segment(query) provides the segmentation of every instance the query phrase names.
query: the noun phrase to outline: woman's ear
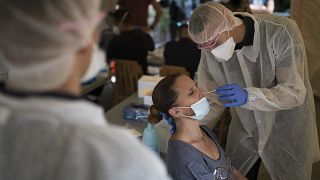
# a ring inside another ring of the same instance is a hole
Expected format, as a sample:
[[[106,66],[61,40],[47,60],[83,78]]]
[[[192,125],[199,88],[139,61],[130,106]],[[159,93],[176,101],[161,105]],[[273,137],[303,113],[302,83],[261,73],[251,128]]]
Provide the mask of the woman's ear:
[[[169,114],[174,118],[176,118],[180,117],[178,108],[174,107],[172,107],[172,108],[168,110]]]

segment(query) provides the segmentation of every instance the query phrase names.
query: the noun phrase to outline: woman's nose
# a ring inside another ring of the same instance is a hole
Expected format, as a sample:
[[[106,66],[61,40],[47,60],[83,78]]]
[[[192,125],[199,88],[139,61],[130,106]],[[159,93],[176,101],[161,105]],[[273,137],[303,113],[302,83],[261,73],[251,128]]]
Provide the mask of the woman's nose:
[[[201,98],[205,97],[206,93],[205,91],[199,88],[198,87],[199,93],[199,97]]]

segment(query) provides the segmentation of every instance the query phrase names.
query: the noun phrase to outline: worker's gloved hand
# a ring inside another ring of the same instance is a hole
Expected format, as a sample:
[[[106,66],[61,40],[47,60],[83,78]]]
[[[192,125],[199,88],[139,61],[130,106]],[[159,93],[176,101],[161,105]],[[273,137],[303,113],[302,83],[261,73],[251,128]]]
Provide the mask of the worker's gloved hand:
[[[231,107],[244,105],[247,101],[248,94],[246,90],[241,87],[240,85],[236,84],[229,84],[222,86],[218,87],[216,92],[219,96],[219,100],[223,102],[224,103],[224,107]]]

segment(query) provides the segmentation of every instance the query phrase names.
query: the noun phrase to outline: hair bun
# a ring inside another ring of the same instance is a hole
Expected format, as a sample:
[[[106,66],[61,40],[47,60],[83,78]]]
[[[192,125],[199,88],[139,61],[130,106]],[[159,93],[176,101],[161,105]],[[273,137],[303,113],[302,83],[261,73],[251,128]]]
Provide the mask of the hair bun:
[[[162,115],[160,113],[161,111],[157,109],[153,104],[149,109],[150,112],[147,118],[149,123],[154,124],[155,124],[161,121],[162,119]]]

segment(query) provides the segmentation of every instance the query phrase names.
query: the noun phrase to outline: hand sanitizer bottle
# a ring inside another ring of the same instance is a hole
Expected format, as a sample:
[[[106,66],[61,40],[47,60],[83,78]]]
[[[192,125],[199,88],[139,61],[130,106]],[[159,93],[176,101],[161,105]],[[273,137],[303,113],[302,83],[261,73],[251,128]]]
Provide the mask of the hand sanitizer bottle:
[[[159,154],[160,147],[159,146],[159,139],[156,130],[154,128],[153,124],[149,123],[148,124],[144,131],[142,139],[142,143],[144,144],[152,150],[157,154]]]

